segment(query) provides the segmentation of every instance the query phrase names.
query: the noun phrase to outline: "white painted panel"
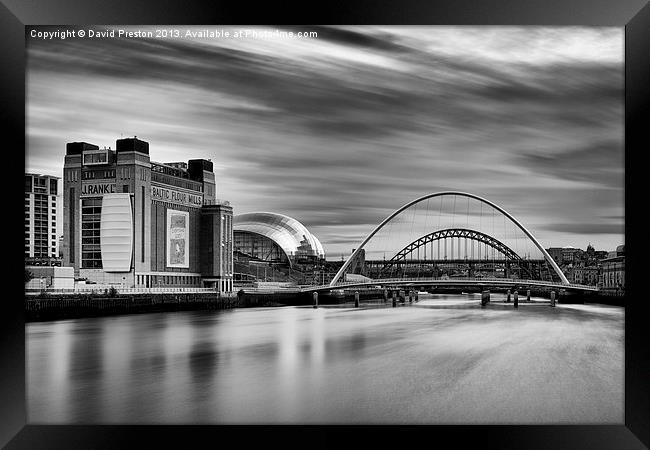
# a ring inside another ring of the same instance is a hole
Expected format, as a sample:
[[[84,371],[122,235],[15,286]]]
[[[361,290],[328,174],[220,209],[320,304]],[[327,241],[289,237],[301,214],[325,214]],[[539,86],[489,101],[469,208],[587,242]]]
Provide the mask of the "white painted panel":
[[[107,272],[130,272],[133,243],[133,220],[130,197],[129,193],[104,194],[102,202],[100,242],[102,257],[103,270]]]

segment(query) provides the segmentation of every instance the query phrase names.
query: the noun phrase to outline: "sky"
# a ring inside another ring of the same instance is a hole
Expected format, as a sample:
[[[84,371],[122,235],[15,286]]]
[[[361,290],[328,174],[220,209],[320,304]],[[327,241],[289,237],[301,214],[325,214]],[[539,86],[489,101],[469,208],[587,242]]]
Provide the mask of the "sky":
[[[218,198],[231,201],[235,214],[269,210],[296,218],[320,239],[329,259],[347,255],[386,217],[405,203],[424,194],[449,190],[470,192],[491,200],[513,214],[546,248],[570,245],[585,249],[589,242],[598,250],[613,250],[624,241],[624,103],[623,28],[579,27],[412,26],[276,27],[169,26],[179,31],[178,38],[31,38],[27,39],[26,171],[62,177],[65,143],[79,141],[114,148],[116,139],[135,136],[150,143],[150,159],[162,163],[206,157],[214,163]],[[161,27],[94,26],[83,30],[154,30]],[[204,31],[230,31],[230,37],[198,37]],[[297,37],[299,31],[317,32],[317,37]],[[37,27],[36,31],[66,30],[60,27]],[[248,37],[233,37],[240,30],[249,30]]]

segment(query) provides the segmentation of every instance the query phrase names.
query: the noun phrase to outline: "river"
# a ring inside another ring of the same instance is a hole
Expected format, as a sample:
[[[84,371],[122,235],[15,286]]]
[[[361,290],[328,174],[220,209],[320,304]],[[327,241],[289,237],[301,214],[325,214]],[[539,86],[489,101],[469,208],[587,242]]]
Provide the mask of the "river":
[[[624,308],[604,305],[559,305],[553,309],[547,302],[520,303],[519,309],[495,302],[481,309],[480,294],[468,295],[423,295],[418,303],[393,306],[379,302],[363,302],[358,309],[350,305],[312,307],[249,308],[221,311],[170,312],[30,323],[26,324],[27,422],[34,424],[366,424],[622,424],[624,420]]]

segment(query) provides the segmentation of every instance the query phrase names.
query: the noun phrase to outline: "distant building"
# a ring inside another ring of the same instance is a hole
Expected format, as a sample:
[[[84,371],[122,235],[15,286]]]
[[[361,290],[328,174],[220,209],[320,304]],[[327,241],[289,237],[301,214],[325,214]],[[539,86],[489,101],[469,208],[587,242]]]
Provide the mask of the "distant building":
[[[585,266],[579,265],[573,268],[573,282],[577,284],[590,285],[594,286],[598,285],[599,281],[600,269],[598,266]]]
[[[32,266],[26,266],[25,269],[32,273],[33,278],[25,284],[25,290],[65,289],[67,290],[74,289],[74,269],[71,267],[54,267]]]
[[[581,260],[584,252],[583,250],[576,248],[572,246],[566,246],[564,247],[553,247],[546,249],[550,256],[555,260],[558,265],[569,264],[574,264]]]
[[[24,219],[25,229],[25,247],[24,254],[26,263],[35,262],[39,260],[46,261],[59,257],[59,238],[60,223],[58,216],[62,206],[59,191],[59,177],[27,173],[25,177]]]
[[[617,247],[616,251],[610,252],[614,256],[600,261],[600,265],[601,269],[599,286],[604,291],[623,293],[625,289],[625,250],[623,245]]]
[[[547,252],[553,259],[557,264],[562,264],[562,248],[560,247],[553,247],[546,249]]]
[[[357,274],[366,275],[365,253],[365,249],[361,248],[359,252],[351,262],[347,269],[347,274]],[[357,249],[352,249],[353,254]]]
[[[608,252],[606,251],[595,251],[594,254],[595,259],[598,260],[602,260],[607,258],[608,256]]]
[[[581,260],[582,254],[583,254],[583,250],[576,248],[572,246],[566,246],[562,248],[561,256],[563,264],[574,264]]]

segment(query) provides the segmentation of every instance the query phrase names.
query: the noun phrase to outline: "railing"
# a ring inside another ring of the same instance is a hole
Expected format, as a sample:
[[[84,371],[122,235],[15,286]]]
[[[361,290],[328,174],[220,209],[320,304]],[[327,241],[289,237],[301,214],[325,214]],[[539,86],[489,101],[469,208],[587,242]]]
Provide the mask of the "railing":
[[[475,284],[496,284],[500,283],[518,285],[516,284],[526,285],[565,288],[573,288],[577,289],[598,291],[598,287],[575,284],[565,284],[557,282],[550,282],[537,280],[515,279],[508,279],[493,277],[471,278],[441,278],[403,278],[381,279],[375,279],[367,281],[354,281],[337,283],[333,286],[327,285],[315,286],[304,288],[304,290],[317,290],[329,288],[332,289],[340,289],[349,286],[374,285],[378,285],[396,283],[402,284],[411,282],[416,283],[434,283],[443,282],[446,284],[461,284],[469,282]]]
[[[293,285],[295,286],[290,286],[286,287],[282,286],[262,287],[241,287],[241,289],[248,293],[285,293],[300,292],[304,289],[302,287]]]
[[[219,293],[213,288],[174,288],[170,287],[166,288],[123,288],[115,287],[116,294],[143,294],[164,293],[168,294],[183,293]],[[73,289],[46,289],[42,291],[40,289],[24,291],[26,295],[38,295],[42,292],[50,294],[87,294],[104,295],[107,291],[110,295],[111,289],[102,287],[98,288],[87,287],[81,288],[76,287]],[[236,296],[236,293],[221,292],[220,295],[225,297]]]

